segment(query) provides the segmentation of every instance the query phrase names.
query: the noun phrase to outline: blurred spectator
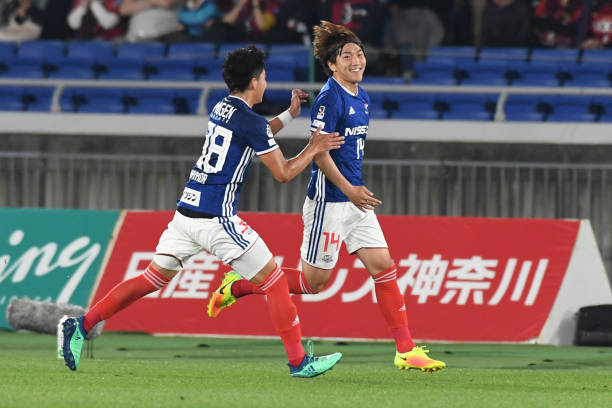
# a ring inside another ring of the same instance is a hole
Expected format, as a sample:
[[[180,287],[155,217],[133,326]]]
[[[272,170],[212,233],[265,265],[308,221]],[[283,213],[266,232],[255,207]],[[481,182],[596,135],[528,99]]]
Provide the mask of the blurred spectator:
[[[181,25],[181,31],[186,34],[186,39],[194,41],[200,41],[219,42],[223,39],[219,37],[220,30],[219,26],[222,15],[214,0],[187,0],[179,15],[179,21]]]
[[[263,41],[266,33],[276,26],[280,7],[280,1],[276,0],[236,0],[232,1],[225,1],[225,9],[228,10],[222,20],[226,28],[226,37],[227,41],[241,41],[258,42]],[[231,8],[227,9],[230,4]]]
[[[583,10],[583,0],[541,0],[534,12],[534,22],[535,32],[540,45],[547,47],[560,48],[565,48],[574,47],[576,44],[577,26]]]
[[[375,46],[382,44],[384,30],[380,29],[384,26],[385,18],[385,9],[380,0],[331,0],[329,1],[320,1],[323,7],[327,6],[328,10],[329,18],[322,16],[323,18],[335,24],[343,25],[351,30],[360,38],[363,43]],[[370,55],[368,55],[368,62],[370,62]]]
[[[482,28],[483,13],[488,0],[455,0],[454,9],[453,23],[455,30],[455,42],[462,44],[480,46],[481,40],[480,36]]]
[[[262,33],[262,41],[266,43],[302,43],[309,46],[311,42],[311,37],[309,27],[320,22],[316,9],[311,3],[298,0],[285,0],[280,2],[276,18],[276,24],[268,30]]]
[[[409,78],[413,70],[413,64],[414,60],[423,60],[431,47],[440,45],[444,37],[444,28],[440,20],[434,11],[427,7],[411,7],[403,8],[401,5],[406,3],[397,0],[389,2],[389,17],[384,37],[384,45],[385,49],[399,51],[402,71],[404,76]]]
[[[110,40],[121,37],[125,34],[125,29],[119,14],[119,6],[120,0],[75,0],[73,7],[67,18],[68,24],[76,33],[76,38],[83,40],[97,39]]]
[[[163,36],[177,32],[179,29],[179,12],[184,0],[122,0],[119,7],[120,16],[130,16],[126,38],[127,41],[146,41],[163,40]]]
[[[0,28],[0,41],[24,41],[38,39],[42,31],[42,26],[35,21],[39,12],[37,8],[33,6],[31,0],[13,0],[4,5],[2,12],[3,20],[7,21],[7,25]]]
[[[521,1],[513,0],[493,0],[486,5],[483,13],[482,20],[481,47],[520,47],[527,46],[529,42],[530,32],[530,13],[527,4]]]
[[[584,48],[599,48],[612,46],[612,0],[603,0],[595,2],[593,10],[591,14],[589,36],[581,45]]]

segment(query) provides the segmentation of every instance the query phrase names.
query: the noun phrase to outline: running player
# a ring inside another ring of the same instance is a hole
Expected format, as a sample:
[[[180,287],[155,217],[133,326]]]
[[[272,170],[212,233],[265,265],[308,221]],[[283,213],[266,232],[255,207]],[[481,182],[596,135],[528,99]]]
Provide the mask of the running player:
[[[312,377],[323,373],[333,367],[341,358],[340,352],[318,358],[305,354],[301,341],[301,328],[296,308],[291,299],[286,278],[275,262],[270,251],[258,234],[236,215],[236,206],[240,190],[248,172],[253,157],[256,153],[278,181],[286,182],[292,179],[310,163],[315,155],[329,149],[338,149],[343,143],[344,137],[315,130],[309,143],[301,153],[286,161],[273,136],[283,127],[288,118],[299,115],[304,94],[301,90],[293,90],[290,108],[269,122],[251,109],[253,105],[261,102],[266,87],[265,56],[261,50],[252,45],[229,53],[223,65],[223,78],[231,94],[217,103],[210,114],[202,153],[193,168],[172,220],[160,237],[153,260],[144,273],[117,285],[84,315],[77,318],[68,318],[63,321],[63,356],[67,366],[72,370],[77,369],[84,340],[87,334],[98,322],[109,318],[135,301],[165,286],[181,269],[185,260],[204,249],[214,254],[267,295],[269,314],[283,342],[289,361],[290,375],[294,377]]]
[[[373,209],[381,203],[364,185],[361,172],[365,141],[369,123],[369,95],[359,86],[366,66],[366,58],[359,38],[347,28],[324,21],[314,28],[314,54],[330,77],[315,100],[311,112],[311,131],[315,133],[319,129],[329,133],[338,132],[346,137],[345,143],[340,149],[319,154],[314,159],[312,174],[303,208],[304,231],[301,251],[302,271],[283,267],[292,293],[318,293],[329,280],[337,260],[341,242],[345,243],[349,253],[357,255],[372,277],[379,307],[395,340],[396,345],[395,366],[400,369],[419,369],[423,371],[436,371],[445,368],[445,363],[431,359],[426,349],[415,345],[410,334],[405,303],[397,284],[397,269],[390,255],[386,241]],[[253,293],[263,293],[234,273],[230,271],[209,301],[208,314],[213,318],[224,308],[234,303],[239,297]],[[333,239],[338,245],[328,245],[327,239]]]

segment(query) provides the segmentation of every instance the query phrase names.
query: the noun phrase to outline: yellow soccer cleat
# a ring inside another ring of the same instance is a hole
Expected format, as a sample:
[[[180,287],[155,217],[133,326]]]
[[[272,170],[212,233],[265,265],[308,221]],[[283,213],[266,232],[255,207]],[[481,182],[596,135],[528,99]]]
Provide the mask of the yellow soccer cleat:
[[[209,317],[213,318],[217,316],[223,308],[227,307],[233,304],[237,299],[231,292],[231,287],[234,282],[240,280],[242,277],[233,271],[227,272],[219,287],[211,296],[208,304],[207,311]]]
[[[417,369],[428,372],[434,372],[445,368],[447,366],[444,362],[431,359],[427,354],[430,351],[423,347],[415,346],[411,351],[403,353],[396,352],[394,363],[397,368],[401,370]]]

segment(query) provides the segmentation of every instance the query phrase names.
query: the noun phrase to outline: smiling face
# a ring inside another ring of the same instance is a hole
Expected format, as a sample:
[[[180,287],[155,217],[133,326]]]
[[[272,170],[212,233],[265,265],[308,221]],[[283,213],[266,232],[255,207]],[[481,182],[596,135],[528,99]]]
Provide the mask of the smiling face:
[[[328,61],[328,65],[332,72],[335,79],[347,88],[355,90],[358,83],[362,81],[364,72],[366,65],[366,60],[365,55],[361,47],[354,43],[348,43],[343,46],[335,62]]]

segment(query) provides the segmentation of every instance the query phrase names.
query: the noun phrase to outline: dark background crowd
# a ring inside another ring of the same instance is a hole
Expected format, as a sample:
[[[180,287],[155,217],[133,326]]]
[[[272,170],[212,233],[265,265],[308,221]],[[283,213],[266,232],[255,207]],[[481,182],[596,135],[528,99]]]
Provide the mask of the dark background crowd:
[[[312,26],[325,19],[349,27],[362,39],[372,59],[371,71],[385,75],[402,74],[394,71],[401,67],[401,57],[409,54],[418,59],[434,46],[447,45],[486,47],[601,48],[612,46],[612,0],[314,0],[310,1],[296,0],[0,0],[0,41],[21,41],[38,39],[135,41],[198,42],[309,43]]]

